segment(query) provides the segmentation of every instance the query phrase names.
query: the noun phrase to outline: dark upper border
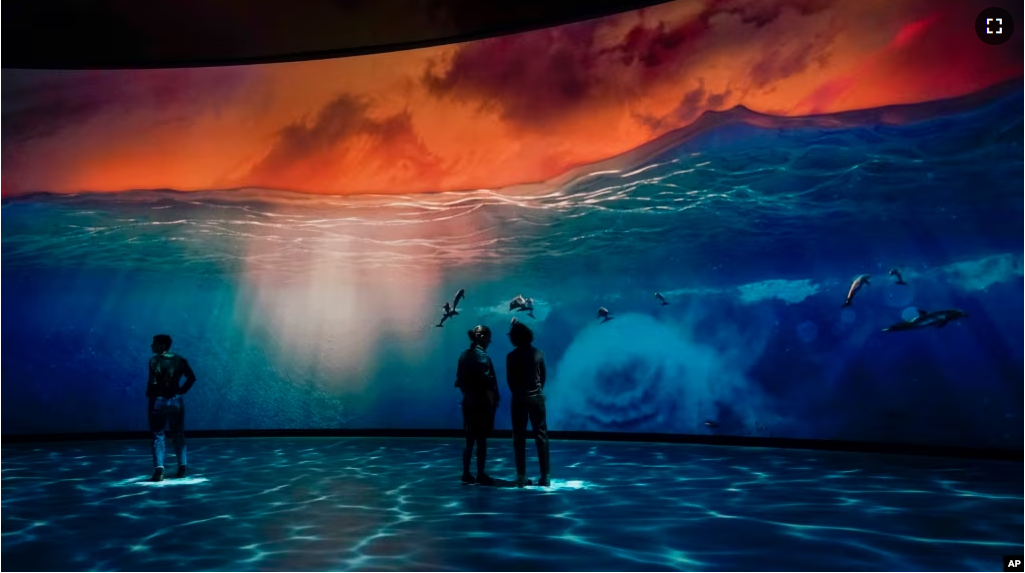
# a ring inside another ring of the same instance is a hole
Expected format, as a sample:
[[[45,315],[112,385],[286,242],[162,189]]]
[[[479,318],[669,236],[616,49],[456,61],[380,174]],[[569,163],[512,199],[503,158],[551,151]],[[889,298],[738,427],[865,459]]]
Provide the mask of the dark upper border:
[[[434,46],[538,29],[600,17],[662,3],[667,0],[213,0],[7,0],[3,6],[3,68],[52,69],[103,69],[201,67],[283,62],[353,56]]]
[[[704,435],[554,431],[549,436],[555,440],[571,440],[666,443],[816,450],[957,458],[988,459],[1021,462],[1025,461],[1025,452],[1018,450],[975,448],[821,440]],[[206,430],[188,431],[189,438],[320,437],[461,438],[463,432],[454,430],[372,429],[362,430]],[[146,440],[150,434],[144,432],[106,432],[100,433],[8,435],[0,437],[2,444],[110,440]],[[492,437],[511,439],[510,430],[495,430]]]

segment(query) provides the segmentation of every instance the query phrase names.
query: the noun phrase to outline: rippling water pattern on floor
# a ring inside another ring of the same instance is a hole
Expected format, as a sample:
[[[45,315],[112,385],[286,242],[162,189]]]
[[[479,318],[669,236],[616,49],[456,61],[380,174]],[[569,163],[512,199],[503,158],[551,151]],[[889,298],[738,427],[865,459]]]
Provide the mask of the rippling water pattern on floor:
[[[190,455],[196,472],[182,480],[147,481],[150,460],[146,443],[116,442],[4,446],[2,458],[2,557],[5,570],[491,570],[514,571],[547,570],[1000,570],[1001,555],[1022,553],[1023,467],[1021,463],[729,447],[587,442],[552,443],[553,486],[516,489],[501,479],[497,487],[463,486],[457,480],[461,445],[455,440],[409,439],[278,439],[192,440]],[[488,470],[496,479],[515,477],[508,441],[494,440]]]

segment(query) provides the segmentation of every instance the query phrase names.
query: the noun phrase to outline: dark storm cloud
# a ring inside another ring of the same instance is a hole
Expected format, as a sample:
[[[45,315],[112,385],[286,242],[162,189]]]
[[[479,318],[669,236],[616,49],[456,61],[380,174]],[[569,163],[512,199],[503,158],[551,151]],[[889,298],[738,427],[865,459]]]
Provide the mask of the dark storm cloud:
[[[621,43],[605,50],[605,53],[615,55],[620,63],[627,66],[639,65],[644,68],[658,68],[666,64],[675,62],[685,56],[689,48],[709,30],[708,22],[699,19],[687,21],[673,26],[667,26],[663,21],[653,26],[639,24],[630,29]]]
[[[71,129],[105,118],[122,119],[129,114],[142,111],[153,112],[152,118],[157,121],[168,121],[213,108],[247,86],[255,75],[241,67],[210,70],[59,71],[2,70],[2,135],[5,146],[53,136],[66,129]],[[170,117],[171,109],[176,117]]]
[[[710,110],[719,110],[733,93],[730,89],[720,93],[710,93],[705,87],[704,79],[699,78],[697,87],[685,93],[678,105],[669,113],[661,117],[639,114],[634,115],[635,119],[653,131],[658,132],[690,123],[699,117],[704,112]]]
[[[636,14],[623,15],[525,34],[491,39],[461,46],[443,71],[429,69],[422,80],[431,93],[475,103],[486,109],[497,109],[506,120],[522,125],[539,126],[579,107],[590,99],[619,96],[627,73],[634,72],[632,79],[641,83],[630,88],[643,89],[646,83],[665,81],[667,71],[678,68],[700,53],[699,42],[725,21],[739,22],[740,28],[760,29],[772,24],[787,12],[803,16],[814,15],[828,8],[833,0],[709,0],[698,14],[674,22],[639,23],[628,29],[619,42],[610,46],[599,42],[600,33],[635,18]],[[808,43],[768,55],[751,70],[755,82],[760,86],[805,70],[811,62],[823,60],[828,38],[809,38]],[[716,96],[710,103],[722,104],[724,96]],[[737,36],[736,42],[744,42],[744,36]],[[731,34],[739,29],[734,25]]]
[[[704,82],[700,80],[698,88],[695,89],[685,94],[680,104],[680,107],[687,110],[697,109],[706,99],[707,92],[704,87]]]
[[[447,70],[441,73],[428,68],[422,81],[432,94],[472,100],[486,108],[497,106],[508,120],[521,123],[542,123],[590,95],[597,82],[598,54],[594,48],[597,23],[588,22],[522,34],[496,38],[464,45],[459,49]]]
[[[364,102],[350,95],[343,95],[322,108],[312,122],[300,121],[284,127],[279,133],[274,146],[259,168],[271,168],[275,165],[287,164],[328,150],[341,140],[361,132],[389,131],[388,125],[372,121],[366,116],[367,106]],[[394,130],[395,126],[389,128]]]
[[[742,23],[752,25],[757,28],[762,28],[776,21],[786,11],[792,11],[802,16],[810,16],[826,10],[833,4],[835,0],[762,0],[758,1],[742,0],[712,0],[699,18],[707,22],[714,16],[720,14],[727,14],[738,17]]]
[[[279,131],[271,150],[252,170],[251,177],[256,185],[280,184],[282,177],[309,162],[324,159],[346,144],[359,139],[362,145],[386,150],[395,163],[420,172],[433,171],[437,166],[437,160],[423,144],[416,132],[409,113],[403,112],[379,118],[372,117],[370,102],[350,94],[344,94],[337,97],[319,110],[312,119],[304,119],[286,126]]]
[[[718,109],[722,107],[732,93],[731,89],[717,94],[709,94],[705,101],[705,103],[708,109]]]
[[[834,0],[709,0],[695,17],[671,24],[660,22],[654,25],[639,24],[630,29],[620,44],[605,51],[616,54],[625,65],[639,64],[647,68],[654,68],[678,62],[693,54],[697,41],[713,32],[720,20],[730,18],[737,20],[742,26],[760,29],[774,23],[787,11],[803,16],[811,16],[829,8]],[[738,44],[743,43],[747,38],[743,36],[736,36],[733,41]]]
[[[828,62],[829,56],[828,47],[837,33],[835,29],[832,31],[804,39],[800,39],[795,42],[768,50],[749,70],[749,76],[752,88],[764,88],[777,81],[802,73],[814,64],[823,68]]]
[[[2,136],[5,143],[18,142],[52,135],[69,125],[80,124],[115,104],[113,94],[103,95],[104,89],[82,89],[89,78],[58,75],[48,71],[44,77],[35,76],[39,72],[30,72],[3,69],[2,74]],[[68,92],[70,87],[79,88],[79,94],[70,98]]]

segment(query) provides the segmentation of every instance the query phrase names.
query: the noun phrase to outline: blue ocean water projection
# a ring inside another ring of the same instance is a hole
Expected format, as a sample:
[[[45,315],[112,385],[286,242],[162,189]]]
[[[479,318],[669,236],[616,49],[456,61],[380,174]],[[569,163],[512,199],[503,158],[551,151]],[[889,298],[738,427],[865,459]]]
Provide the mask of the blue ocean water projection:
[[[187,399],[187,426],[192,429],[287,428],[458,428],[461,422],[453,383],[457,356],[467,345],[466,329],[483,322],[497,333],[491,351],[504,389],[505,330],[512,315],[530,323],[549,362],[549,424],[552,429],[746,435],[933,444],[1021,449],[1023,384],[1022,90],[1015,89],[960,105],[919,104],[898,109],[912,121],[884,122],[893,109],[800,120],[762,118],[740,111],[717,115],[714,122],[626,168],[590,170],[547,190],[516,189],[384,197],[326,197],[254,190],[183,193],[150,191],[108,195],[36,196],[5,201],[3,208],[3,434],[143,430],[145,367],[151,335],[168,332],[201,378]],[[970,315],[940,328],[887,333],[881,330],[919,312],[961,308]],[[458,315],[437,329],[442,304],[461,287],[468,293]],[[508,301],[519,294],[535,299],[534,318],[509,311]],[[841,308],[854,276],[873,275],[848,308]],[[595,312],[604,305],[615,319],[601,325]],[[907,285],[895,285],[889,269],[899,268]],[[509,428],[509,413],[502,407],[497,424]]]
[[[3,558],[5,569],[17,571],[732,571],[995,571],[1002,555],[1021,551],[1022,464],[1011,462],[697,445],[559,440],[552,443],[553,487],[461,487],[456,480],[459,441],[446,439],[321,438],[213,439],[192,442],[200,472],[190,478],[146,482],[146,444],[132,441],[3,445]],[[508,445],[493,447],[488,462],[495,477],[515,475]]]

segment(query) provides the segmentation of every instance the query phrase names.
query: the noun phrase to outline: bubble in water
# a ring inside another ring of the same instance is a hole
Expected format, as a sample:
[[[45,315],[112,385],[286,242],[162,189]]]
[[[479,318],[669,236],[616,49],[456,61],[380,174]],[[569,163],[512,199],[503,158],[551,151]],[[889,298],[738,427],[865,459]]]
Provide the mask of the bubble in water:
[[[797,335],[804,343],[809,343],[815,340],[818,334],[818,327],[813,321],[806,321],[797,326]]]
[[[902,319],[906,321],[910,321],[914,319],[914,318],[918,316],[918,309],[914,307],[908,307],[903,311],[901,315]]]

